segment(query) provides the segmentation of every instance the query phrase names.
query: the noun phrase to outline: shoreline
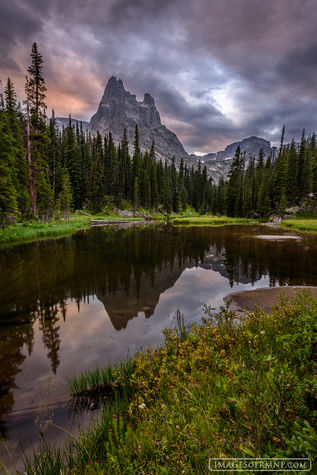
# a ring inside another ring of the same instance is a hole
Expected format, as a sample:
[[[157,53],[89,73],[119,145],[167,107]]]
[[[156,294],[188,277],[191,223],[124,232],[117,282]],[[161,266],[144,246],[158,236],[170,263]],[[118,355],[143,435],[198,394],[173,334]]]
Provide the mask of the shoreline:
[[[53,474],[56,468],[66,472],[74,470],[78,473],[122,473],[124,467],[130,467],[129,473],[136,473],[141,469],[148,474],[159,465],[164,473],[204,473],[209,458],[248,457],[298,457],[313,458],[314,419],[310,407],[314,394],[313,338],[317,299],[300,291],[291,301],[283,301],[271,314],[257,310],[246,319],[240,317],[241,323],[236,325],[237,314],[224,309],[218,315],[207,310],[201,324],[186,327],[180,317],[176,328],[164,330],[165,342],[158,348],[146,348],[124,364],[76,375],[67,387],[75,399],[100,397],[104,403],[100,418],[77,438],[58,449],[44,445],[39,453],[26,460],[25,473],[30,475],[43,473],[43,469]],[[304,443],[294,447],[292,438],[295,431]],[[113,388],[115,397],[106,398],[108,388]]]
[[[308,291],[314,298],[317,298],[317,286],[282,286],[278,287],[263,287],[250,290],[244,290],[230,293],[224,297],[224,302],[229,305],[229,310],[239,313],[251,312],[260,309],[265,312],[270,312],[275,305],[281,302],[281,296],[287,300],[295,298],[298,292]]]
[[[186,226],[200,226],[215,227],[229,225],[252,225],[267,226],[277,230],[298,232],[302,234],[309,233],[317,233],[317,218],[297,218],[290,220],[284,220],[274,227],[271,223],[249,218],[235,218],[223,216],[202,215],[198,216],[189,215],[185,213],[168,217],[155,213],[146,213],[133,217],[124,217],[119,214],[107,215],[72,214],[68,221],[62,220],[56,220],[46,223],[36,221],[32,222],[17,223],[6,228],[0,229],[0,248],[10,247],[16,245],[49,239],[56,239],[71,235],[81,230],[88,229],[95,226],[105,226],[114,224],[137,223],[141,222],[145,225],[160,222],[167,221],[177,227]]]

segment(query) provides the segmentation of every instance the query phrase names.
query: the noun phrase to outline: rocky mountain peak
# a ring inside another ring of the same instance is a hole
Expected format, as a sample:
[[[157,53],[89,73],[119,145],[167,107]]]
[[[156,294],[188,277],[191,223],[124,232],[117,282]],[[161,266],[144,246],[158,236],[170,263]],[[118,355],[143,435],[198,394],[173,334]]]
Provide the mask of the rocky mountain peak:
[[[143,104],[150,106],[155,106],[155,103],[154,99],[149,93],[145,93],[144,96]]]
[[[157,109],[154,98],[148,92],[144,94],[144,98],[142,102],[137,100],[135,95],[125,89],[122,80],[112,76],[108,81],[102,98],[97,111],[91,118],[88,129],[91,133],[96,134],[98,130],[103,135],[111,132],[114,142],[117,144],[121,141],[124,128],[127,130],[127,135],[131,148],[133,147],[135,130],[136,123],[138,126],[141,151],[150,150],[153,139],[155,142],[157,157],[168,160],[175,156],[177,162],[182,158],[186,159],[188,155],[176,135],[171,131],[162,125],[159,112]]]
[[[196,160],[199,159],[206,165],[208,174],[213,177],[214,181],[218,182],[221,177],[226,178],[233,160],[237,147],[240,146],[240,150],[245,158],[245,166],[247,166],[251,158],[253,157],[257,158],[261,148],[266,158],[271,154],[273,157],[277,151],[276,147],[272,147],[269,141],[260,137],[252,136],[233,143],[227,146],[224,150],[214,153],[210,153],[200,157],[196,157]],[[190,157],[194,158],[194,154]]]
[[[107,103],[112,100],[124,100],[127,90],[126,92],[121,79],[118,79],[117,81],[116,77],[112,76],[108,81],[107,85],[105,89],[104,94],[102,98],[101,103]]]

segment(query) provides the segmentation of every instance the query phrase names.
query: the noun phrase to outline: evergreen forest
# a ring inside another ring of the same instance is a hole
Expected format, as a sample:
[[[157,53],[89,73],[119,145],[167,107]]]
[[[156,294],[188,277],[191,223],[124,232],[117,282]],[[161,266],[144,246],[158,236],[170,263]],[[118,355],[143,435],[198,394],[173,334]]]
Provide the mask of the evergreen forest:
[[[167,163],[156,159],[154,141],[150,150],[142,153],[139,144],[139,131],[136,125],[133,148],[129,146],[125,130],[118,146],[113,142],[111,134],[102,137],[99,133],[95,136],[83,131],[82,125],[74,124],[69,116],[68,126],[59,131],[53,110],[50,119],[47,115],[45,79],[43,73],[43,59],[35,42],[32,47],[30,65],[27,71],[24,104],[18,103],[14,85],[9,77],[0,98],[0,226],[6,226],[17,221],[27,221],[35,218],[44,221],[54,218],[68,218],[72,210],[87,209],[95,213],[101,211],[110,199],[119,208],[123,200],[129,201],[136,208],[141,207],[159,211],[166,214],[182,212],[189,206],[199,213],[208,213],[238,217],[265,217],[277,212],[282,212],[288,207],[300,204],[312,193],[317,193],[317,149],[315,133],[307,137],[303,130],[300,143],[284,143],[285,128],[283,127],[278,155],[265,157],[263,151],[246,162],[245,155],[237,148],[227,180],[216,183],[208,176],[206,167],[200,162],[195,166],[189,166],[182,160],[177,167],[172,156]]]

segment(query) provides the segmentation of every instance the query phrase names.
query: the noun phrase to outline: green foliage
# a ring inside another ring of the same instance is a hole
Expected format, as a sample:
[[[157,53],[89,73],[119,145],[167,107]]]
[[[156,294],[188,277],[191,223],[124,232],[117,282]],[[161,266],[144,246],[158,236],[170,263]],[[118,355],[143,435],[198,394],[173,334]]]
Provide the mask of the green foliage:
[[[61,179],[61,190],[58,196],[57,203],[57,208],[58,212],[63,214],[65,220],[69,220],[70,212],[72,201],[72,193],[70,180],[68,170],[63,168]]]
[[[17,206],[23,218],[27,218],[30,210],[30,201],[28,185],[27,163],[25,159],[25,154],[23,137],[24,119],[20,107],[17,103],[16,99],[16,95],[13,84],[10,78],[8,78],[6,87],[4,92],[5,100],[5,111],[8,121],[8,125],[12,135],[14,148],[13,175],[12,177],[17,195]]]
[[[53,194],[49,178],[47,171],[41,170],[38,176],[37,191],[37,206],[38,214],[39,218],[44,221],[48,221],[53,217],[54,211],[54,207]]]
[[[94,143],[94,154],[91,166],[90,183],[90,204],[91,208],[95,213],[101,210],[104,203],[104,170],[102,160],[103,156],[102,141],[101,135],[98,133],[96,139]]]
[[[47,129],[45,121],[46,117],[46,105],[45,101],[46,95],[46,89],[45,80],[43,74],[43,59],[37,48],[37,44],[33,42],[31,54],[31,64],[28,69],[28,74],[25,86],[27,114],[27,136],[28,144],[27,148],[28,156],[30,191],[31,210],[33,215],[37,217],[37,187],[40,174],[41,187],[43,185],[43,174],[48,169],[47,162],[47,146],[48,142]],[[51,215],[51,210],[44,211],[42,207],[40,214]],[[50,202],[48,199],[47,203],[50,207]],[[40,201],[43,202],[41,197]]]
[[[124,200],[133,203],[135,207],[142,207],[168,215],[185,211],[189,205],[197,213],[244,218],[264,218],[275,212],[282,212],[289,206],[301,204],[310,192],[317,193],[317,148],[315,135],[306,138],[303,130],[300,147],[293,142],[289,145],[284,144],[285,126],[282,132],[281,142],[277,158],[270,156],[265,159],[262,149],[258,157],[251,158],[245,170],[245,155],[237,148],[226,183],[221,177],[217,185],[208,175],[206,167],[199,161],[196,167],[185,164],[182,158],[179,163],[174,157],[166,157],[166,163],[156,160],[155,143],[153,142],[149,151],[141,152],[139,130],[136,124],[132,157],[130,153],[126,129],[119,145],[114,144],[111,133],[104,137],[98,133],[95,137],[83,132],[82,126],[74,125],[70,116],[67,126],[59,132],[53,111],[48,125],[46,114],[46,87],[43,72],[43,60],[35,42],[32,47],[31,60],[25,87],[26,97],[24,115],[17,103],[12,81],[8,78],[1,104],[0,133],[1,172],[0,193],[2,226],[19,218],[26,221],[31,215],[46,220],[52,219],[54,209],[68,218],[71,206],[77,210],[88,207],[95,212],[101,211],[110,199],[119,208]]]
[[[226,199],[226,207],[228,216],[240,216],[242,211],[242,194],[243,172],[243,160],[240,151],[240,147],[238,147],[236,151],[235,156],[228,175],[229,179],[228,183]]]
[[[111,386],[113,391],[110,399],[104,391],[104,403],[99,420],[62,451],[50,450],[45,446],[40,456],[36,456],[33,465],[28,461],[25,468],[28,474],[43,473],[44,464],[64,472],[83,473],[163,473],[206,473],[210,457],[303,457],[314,458],[316,454],[316,412],[313,408],[316,398],[315,359],[317,300],[303,291],[292,302],[284,299],[267,314],[258,309],[243,318],[225,308],[215,315],[208,306],[201,324],[186,327],[179,313],[176,328],[164,330],[165,342],[160,348],[148,348],[120,367],[92,372],[76,378],[72,384],[71,391],[91,394],[91,388],[102,390]]]
[[[17,191],[15,179],[15,149],[14,138],[9,125],[9,119],[8,115],[5,111],[0,109],[0,226],[5,226],[10,223],[14,222],[18,215],[17,195]]]
[[[298,218],[294,219],[290,219],[284,220],[281,222],[281,226],[287,228],[289,228],[300,231],[306,231],[317,232],[317,219],[309,218]]]

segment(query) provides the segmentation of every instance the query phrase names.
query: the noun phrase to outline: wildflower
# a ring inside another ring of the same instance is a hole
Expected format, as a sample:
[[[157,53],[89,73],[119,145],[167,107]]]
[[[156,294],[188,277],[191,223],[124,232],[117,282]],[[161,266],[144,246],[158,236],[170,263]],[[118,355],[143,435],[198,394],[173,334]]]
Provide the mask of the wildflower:
[[[116,418],[119,417],[115,414],[111,415],[114,417],[112,418]]]
[[[108,429],[108,432],[111,433],[112,431],[112,429]]]
[[[88,464],[89,465],[91,465],[91,461],[89,459]]]
[[[138,407],[141,409],[147,408],[146,407],[145,403],[141,403]]]
[[[119,417],[122,417],[124,415],[120,414],[119,413]]]
[[[274,442],[278,442],[277,443],[281,442],[280,438],[274,436],[273,438]]]
[[[138,445],[138,449],[141,450],[142,449],[141,445]]]

